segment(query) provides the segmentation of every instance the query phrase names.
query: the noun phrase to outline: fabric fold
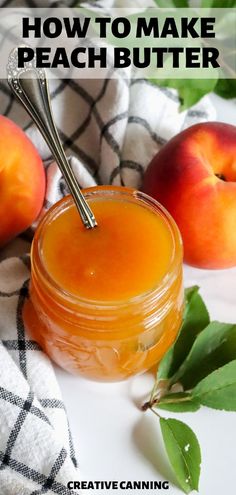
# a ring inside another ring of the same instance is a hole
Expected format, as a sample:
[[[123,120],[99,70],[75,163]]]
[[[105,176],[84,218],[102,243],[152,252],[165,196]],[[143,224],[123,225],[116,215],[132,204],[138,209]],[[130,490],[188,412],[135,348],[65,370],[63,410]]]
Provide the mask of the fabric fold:
[[[69,480],[78,480],[78,469],[66,413],[52,365],[37,343],[27,335],[22,316],[23,305],[28,296],[28,282],[30,277],[29,256],[11,257],[19,252],[19,239],[1,252],[1,257],[5,258],[0,264],[0,472],[0,495],[72,494],[76,493],[66,487]],[[195,123],[216,119],[216,111],[208,97],[204,98],[192,108],[183,112],[179,112],[179,99],[176,90],[159,87],[144,79],[133,79],[131,71],[118,71],[112,79],[50,80],[50,90],[54,115],[64,147],[80,185],[84,188],[98,184],[122,185],[140,188],[145,170],[149,162],[165,142],[177,133]],[[65,182],[44,141],[24,110],[12,96],[6,81],[0,81],[0,113],[11,119],[23,128],[38,150],[44,162],[47,184],[46,194],[42,213],[33,226],[35,228],[39,220],[48,208],[68,193]],[[0,0],[0,5],[5,7],[55,5],[56,1]],[[100,9],[113,5],[122,6],[125,1],[99,1]],[[89,434],[89,424],[84,426]],[[64,1],[67,6],[75,3]],[[136,1],[141,6],[145,1]]]
[[[29,257],[25,256],[21,258],[10,258],[0,262],[0,332],[1,336],[0,353],[0,484],[2,495],[18,494],[59,493],[66,494],[76,493],[67,488],[68,481],[78,479],[77,463],[65,408],[61,396],[52,365],[47,357],[40,348],[39,344],[30,338],[25,329],[22,314],[24,303],[28,297],[29,265]]]

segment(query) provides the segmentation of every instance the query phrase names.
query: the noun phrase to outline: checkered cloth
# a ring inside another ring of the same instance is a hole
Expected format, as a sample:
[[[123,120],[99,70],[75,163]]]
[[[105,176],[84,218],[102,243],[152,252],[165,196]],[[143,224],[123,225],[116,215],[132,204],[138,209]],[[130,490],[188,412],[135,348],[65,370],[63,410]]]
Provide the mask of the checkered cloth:
[[[22,308],[28,295],[29,259],[27,255],[17,257],[23,250],[19,240],[2,252],[1,257],[5,258],[0,264],[0,462],[0,495],[68,494],[75,493],[67,489],[67,481],[78,479],[75,456],[66,414],[52,366],[35,341],[31,341],[25,330],[22,315]],[[130,73],[120,71],[116,79],[96,80],[56,80],[50,82],[53,111],[66,152],[71,158],[71,164],[82,187],[99,183],[125,185],[140,187],[145,168],[152,157],[168,139],[181,130],[197,122],[215,119],[215,111],[207,97],[192,109],[182,113],[178,112],[179,100],[175,91],[157,87],[145,80],[133,80]],[[45,143],[23,109],[13,98],[5,81],[0,81],[0,112],[13,120],[23,128],[37,147],[44,161],[47,177],[47,188],[43,212],[68,192],[64,181]],[[9,6],[23,4],[14,0],[4,0],[0,5]],[[98,2],[101,7],[111,5],[111,1]],[[36,1],[28,0],[25,5],[36,5]]]
[[[76,468],[77,464],[66,413],[55,377],[52,365],[37,343],[29,338],[25,331],[22,316],[22,309],[25,300],[28,296],[29,266],[29,258],[27,255],[20,258],[8,258],[0,264],[0,330],[1,336],[0,353],[0,495],[36,495],[44,493],[53,494],[69,494],[74,493],[66,487],[67,481],[79,478]]]

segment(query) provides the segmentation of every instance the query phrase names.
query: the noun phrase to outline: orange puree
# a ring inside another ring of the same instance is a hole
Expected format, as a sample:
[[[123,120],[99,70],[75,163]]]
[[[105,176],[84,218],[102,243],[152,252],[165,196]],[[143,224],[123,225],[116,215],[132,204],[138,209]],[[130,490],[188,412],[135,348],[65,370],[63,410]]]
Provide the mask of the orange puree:
[[[72,373],[80,373],[89,378],[103,380],[119,380],[136,373],[146,370],[159,361],[176,336],[181,323],[183,304],[182,271],[182,244],[178,230],[172,218],[158,203],[139,192],[122,188],[97,187],[86,191],[86,197],[95,215],[98,225],[95,229],[85,230],[71,197],[65,198],[51,209],[42,220],[36,232],[32,248],[32,273],[30,287],[30,299],[26,304],[24,311],[25,324],[34,337],[57,363]]]
[[[173,253],[172,247],[173,243],[172,234],[165,219],[142,206],[121,199],[117,200],[94,199],[89,201],[99,226],[91,230],[84,229],[75,206],[71,205],[62,215],[57,216],[45,233],[42,245],[43,260],[50,276],[64,289],[83,298],[106,301],[123,300],[140,294],[154,288],[161,281],[168,270]]]

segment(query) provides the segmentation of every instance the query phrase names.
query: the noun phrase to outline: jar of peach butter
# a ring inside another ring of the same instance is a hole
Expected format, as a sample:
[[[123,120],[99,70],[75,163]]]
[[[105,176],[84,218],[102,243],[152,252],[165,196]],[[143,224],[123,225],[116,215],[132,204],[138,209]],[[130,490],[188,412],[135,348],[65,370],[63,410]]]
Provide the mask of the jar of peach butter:
[[[177,226],[166,210],[153,199],[138,191],[121,187],[99,186],[83,191],[95,215],[99,226],[90,230],[85,229],[71,197],[67,196],[52,207],[43,218],[36,231],[31,252],[32,272],[30,287],[30,297],[24,308],[24,318],[26,326],[33,337],[38,341],[49,356],[59,365],[74,374],[78,373],[90,379],[106,381],[118,381],[146,370],[158,363],[176,337],[181,324],[183,308],[182,256],[182,242]]]

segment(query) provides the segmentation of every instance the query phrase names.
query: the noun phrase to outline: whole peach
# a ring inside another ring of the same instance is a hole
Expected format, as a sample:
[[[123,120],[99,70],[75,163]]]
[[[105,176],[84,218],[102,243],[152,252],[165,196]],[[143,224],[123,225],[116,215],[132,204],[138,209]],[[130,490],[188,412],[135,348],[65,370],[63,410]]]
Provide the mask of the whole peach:
[[[236,127],[225,123],[210,122],[195,125],[180,133],[169,141],[152,160],[145,173],[143,191],[152,196],[165,206],[174,218],[182,234],[186,262],[197,267],[206,268],[224,268],[236,265]]]
[[[17,235],[29,227],[37,217],[42,207],[45,193],[45,174],[41,158],[32,143],[23,131],[13,122],[4,116],[0,116],[0,246],[2,246]]]

